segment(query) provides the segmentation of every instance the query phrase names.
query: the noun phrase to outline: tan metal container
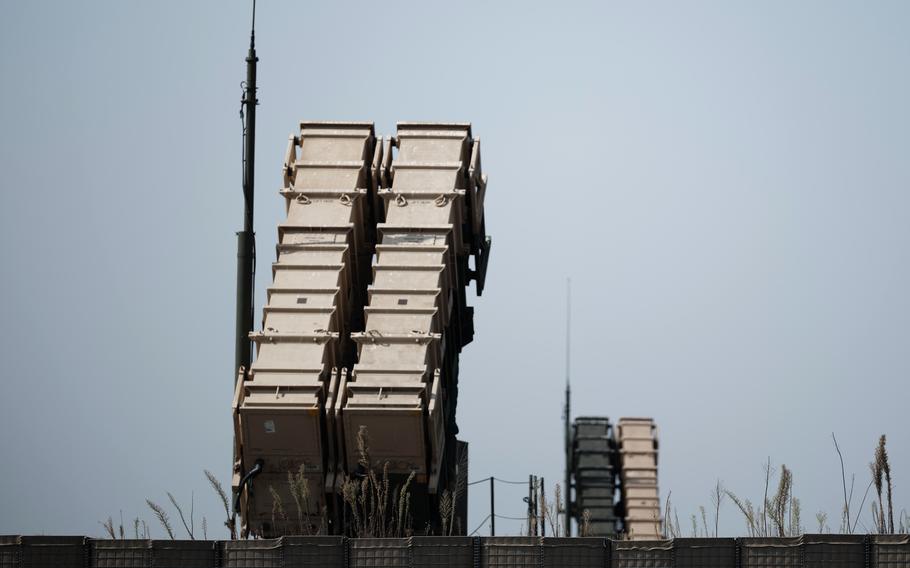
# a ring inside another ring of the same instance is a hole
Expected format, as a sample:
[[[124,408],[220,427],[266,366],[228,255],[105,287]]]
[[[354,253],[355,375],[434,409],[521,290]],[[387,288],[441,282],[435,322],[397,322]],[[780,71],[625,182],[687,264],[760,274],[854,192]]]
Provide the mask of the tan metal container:
[[[662,538],[662,520],[659,516],[654,518],[645,520],[635,519],[626,519],[625,524],[627,534],[631,540],[656,540]]]
[[[242,500],[242,514],[248,528],[260,538],[287,533],[287,527],[274,527],[272,488],[286,511],[297,511],[289,491],[288,474],[297,474],[302,466],[310,488],[311,502],[308,506],[314,516],[320,516],[337,470],[333,420],[338,374],[332,370],[347,363],[355,349],[349,338],[352,316],[365,299],[373,230],[368,224],[369,191],[375,189],[371,175],[376,143],[371,123],[308,123],[289,142],[284,168],[285,187],[279,191],[286,203],[287,218],[279,226],[272,285],[268,290],[268,303],[263,309],[263,330],[252,335],[257,344],[257,358],[239,388],[235,402],[236,447],[239,454],[235,481],[259,459],[264,464],[254,492],[246,491]],[[321,519],[315,517],[305,522],[318,524]]]
[[[639,499],[654,499],[658,491],[656,483],[655,485],[628,485],[625,489],[626,500],[633,501]]]
[[[645,438],[624,438],[622,441],[622,449],[631,452],[651,452],[656,451],[654,441],[650,436]]]
[[[371,454],[378,464],[387,460],[394,473],[407,473],[412,469],[424,478],[430,492],[435,494],[446,440],[446,423],[455,417],[445,417],[442,382],[448,379],[440,374],[449,364],[445,360],[453,300],[459,281],[456,256],[470,252],[465,247],[462,227],[467,211],[465,200],[473,144],[468,124],[400,124],[394,144],[399,148],[395,158],[387,152],[384,165],[390,183],[379,193],[384,202],[385,221],[377,226],[380,235],[366,314],[365,334],[353,336],[359,345],[359,358],[352,381],[348,383],[344,409],[344,426],[348,441],[363,426],[390,443],[380,449],[371,447]],[[387,426],[401,422],[413,423],[410,431]],[[421,434],[425,427],[430,434],[428,441]],[[396,459],[400,455],[412,456],[409,460]]]
[[[653,420],[649,418],[620,418],[616,430],[619,452],[621,492],[621,497],[626,513],[624,522],[627,534],[634,540],[659,538],[661,534],[660,506],[658,485],[657,452],[657,430]]]
[[[625,468],[630,469],[636,469],[640,468],[655,469],[657,466],[657,452],[633,452],[626,450],[620,450],[620,456]]]

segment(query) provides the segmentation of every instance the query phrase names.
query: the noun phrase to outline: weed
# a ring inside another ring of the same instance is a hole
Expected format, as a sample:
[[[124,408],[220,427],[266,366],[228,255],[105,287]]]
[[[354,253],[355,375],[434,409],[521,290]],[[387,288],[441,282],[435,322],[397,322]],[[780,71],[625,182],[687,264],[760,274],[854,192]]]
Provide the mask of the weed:
[[[282,500],[280,495],[272,485],[268,485],[268,489],[272,498],[272,506],[271,517],[272,525],[276,531],[280,533],[283,527],[286,527],[287,523],[287,515],[284,510]]]
[[[145,501],[158,519],[160,523],[167,533],[170,539],[174,540],[175,538],[171,524],[168,516],[164,509],[155,503],[148,499]]]
[[[671,496],[673,491],[669,491],[666,499],[664,511],[665,519],[663,538],[667,539],[672,538],[680,538],[682,535],[680,529],[677,510],[672,505]]]
[[[310,492],[309,487],[309,481],[305,476],[305,467],[302,463],[296,473],[288,472],[287,477],[287,481],[291,495],[295,503],[297,515],[297,534],[312,534],[312,529],[310,523],[303,520],[310,516],[309,505]]]
[[[358,432],[357,441],[360,468],[363,472],[361,479],[346,474],[343,479],[341,495],[346,507],[346,517],[348,510],[352,518],[350,523],[345,523],[345,532],[351,537],[410,537],[413,533],[412,526],[410,485],[417,473],[412,471],[401,485],[392,488],[389,473],[389,465],[387,461],[383,464],[381,476],[372,466],[369,451],[369,436],[365,426],[361,426]],[[449,499],[445,511],[440,511],[445,530],[452,531],[454,526],[455,495],[445,491],[440,499]]]
[[[211,486],[221,500],[225,513],[226,519],[223,524],[229,531],[231,540],[236,540],[236,516],[231,510],[230,502],[220,481],[208,470],[204,470],[204,473]]]
[[[191,540],[195,540],[194,533],[194,498],[191,492],[191,497],[190,522],[188,525],[182,509],[171,492],[166,492],[167,496],[177,511],[183,525],[190,539]]]
[[[109,517],[106,522],[99,522],[104,528],[106,532],[110,537],[112,539],[117,539],[116,534],[113,525],[112,517]]]
[[[782,464],[775,495],[768,497],[774,471],[769,458],[764,467],[765,477],[764,499],[761,507],[756,510],[751,501],[747,499],[742,499],[730,490],[723,489],[723,493],[730,498],[744,516],[748,533],[751,537],[790,536],[798,536],[802,531],[800,524],[800,503],[794,496],[792,491],[793,483],[792,471]],[[719,484],[715,488],[715,493],[721,490]]]
[[[452,527],[451,518],[454,514],[454,503],[451,495],[449,491],[445,489],[440,499],[440,503],[439,507],[442,526],[442,532],[443,536],[450,536]]]
[[[817,532],[821,534],[824,533],[830,532],[830,528],[827,524],[827,513],[820,511],[816,513],[816,520],[818,524]]]
[[[718,479],[715,485],[714,491],[712,495],[712,501],[715,511],[714,519],[715,523],[714,532],[714,537],[717,537],[719,532],[719,519],[720,509],[725,496],[722,482]]]
[[[582,525],[580,528],[580,536],[585,537],[590,536],[590,510],[584,509],[582,516]]]

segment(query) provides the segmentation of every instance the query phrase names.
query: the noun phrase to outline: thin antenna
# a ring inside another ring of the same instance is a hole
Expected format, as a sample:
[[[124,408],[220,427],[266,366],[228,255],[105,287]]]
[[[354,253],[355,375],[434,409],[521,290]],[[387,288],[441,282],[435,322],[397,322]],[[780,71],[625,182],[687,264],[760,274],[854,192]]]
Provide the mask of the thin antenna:
[[[566,302],[566,343],[565,362],[566,384],[567,390],[569,389],[570,379],[570,357],[571,335],[571,279],[567,277]]]
[[[566,300],[566,340],[565,381],[564,425],[565,469],[565,530],[566,536],[571,536],[571,506],[572,502],[571,491],[572,447],[571,424],[570,393],[570,356],[571,334],[571,279],[567,277]]]

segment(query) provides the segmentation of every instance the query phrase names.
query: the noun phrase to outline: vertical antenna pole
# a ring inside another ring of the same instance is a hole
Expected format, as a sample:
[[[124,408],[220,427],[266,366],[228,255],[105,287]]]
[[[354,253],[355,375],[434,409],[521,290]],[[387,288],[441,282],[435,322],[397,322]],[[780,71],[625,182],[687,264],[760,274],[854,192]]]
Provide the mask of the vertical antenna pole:
[[[572,449],[570,401],[570,349],[571,341],[570,337],[571,329],[571,280],[567,277],[566,300],[566,353],[565,370],[566,376],[564,414],[564,428],[565,466],[565,503],[564,508],[565,530],[566,536],[571,536],[571,506],[572,502],[571,489]]]
[[[567,277],[566,284],[567,285],[566,292],[566,349],[565,353],[566,357],[565,364],[566,386],[567,391],[569,390],[570,378],[570,357],[571,335],[571,279]]]
[[[254,36],[255,14],[255,0],[254,1],[249,51],[246,58],[247,74],[242,102],[242,108],[244,120],[243,133],[244,140],[243,151],[243,175],[244,221],[243,230],[237,233],[238,244],[237,261],[236,331],[234,376],[235,381],[242,367],[245,373],[249,371],[252,355],[251,342],[248,334],[253,330],[255,259],[255,237],[253,225],[256,110],[258,102],[256,95],[256,65],[258,61],[255,50]]]
[[[491,536],[495,536],[495,519],[496,517],[495,512],[494,483],[495,479],[492,475],[490,478],[490,508],[491,512],[490,516],[491,528]]]

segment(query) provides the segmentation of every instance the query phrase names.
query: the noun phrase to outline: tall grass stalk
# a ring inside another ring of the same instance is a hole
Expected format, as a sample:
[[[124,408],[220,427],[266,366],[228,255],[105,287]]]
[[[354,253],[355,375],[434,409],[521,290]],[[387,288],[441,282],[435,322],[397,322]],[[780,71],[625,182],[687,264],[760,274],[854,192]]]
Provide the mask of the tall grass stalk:
[[[341,495],[352,522],[345,523],[348,536],[357,537],[410,537],[413,533],[412,527],[410,486],[417,473],[412,471],[400,486],[391,487],[388,461],[383,463],[381,475],[373,468],[369,451],[369,437],[366,427],[361,426],[357,438],[360,468],[363,472],[362,479],[345,474],[342,485]],[[455,519],[455,501],[457,494],[445,490],[441,496],[441,505],[445,503],[445,510],[440,512],[444,533],[453,531],[459,519]]]
[[[232,512],[230,501],[220,481],[208,470],[203,471],[210,485],[217,495],[224,509],[225,517],[224,525],[229,531],[231,540],[235,540],[237,536],[236,533],[236,514]]]
[[[717,479],[712,497],[712,501],[715,510],[714,521],[714,538],[718,537],[719,529],[719,516],[722,503],[725,496],[725,492],[721,480]]]
[[[181,507],[171,492],[166,492],[167,496],[177,511],[181,521],[190,539],[191,540],[195,540],[194,533],[194,524],[193,517],[194,507],[193,503],[194,499],[191,493],[190,523],[188,524]]]
[[[174,533],[168,516],[164,509],[157,504],[146,498],[146,503],[153,512],[168,535],[171,540],[175,539]]]
[[[99,522],[103,527],[108,535],[112,540],[117,538],[113,523],[112,517],[108,516],[110,517],[104,522]]]

